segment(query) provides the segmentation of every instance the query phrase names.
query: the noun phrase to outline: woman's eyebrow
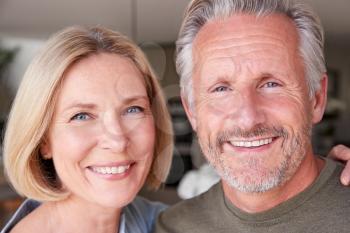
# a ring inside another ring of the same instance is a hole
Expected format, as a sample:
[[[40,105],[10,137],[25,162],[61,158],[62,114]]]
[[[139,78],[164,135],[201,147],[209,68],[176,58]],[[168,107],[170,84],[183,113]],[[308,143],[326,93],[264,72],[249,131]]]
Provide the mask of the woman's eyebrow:
[[[73,102],[67,106],[63,109],[63,112],[65,112],[71,109],[77,108],[86,109],[95,109],[96,107],[96,105],[91,103],[75,102]]]
[[[125,104],[138,100],[143,100],[148,102],[149,100],[148,96],[144,95],[133,95],[135,96],[130,96],[126,97],[121,101],[125,103],[127,103]]]
[[[96,104],[91,103],[77,102],[72,102],[61,111],[64,112],[65,112],[71,109],[77,108],[86,109],[95,109],[97,108]],[[149,99],[148,96],[144,95],[132,95],[134,96],[130,96],[123,98],[121,98],[121,102],[125,103],[126,104],[130,103],[134,101],[140,100],[147,101],[148,103]]]

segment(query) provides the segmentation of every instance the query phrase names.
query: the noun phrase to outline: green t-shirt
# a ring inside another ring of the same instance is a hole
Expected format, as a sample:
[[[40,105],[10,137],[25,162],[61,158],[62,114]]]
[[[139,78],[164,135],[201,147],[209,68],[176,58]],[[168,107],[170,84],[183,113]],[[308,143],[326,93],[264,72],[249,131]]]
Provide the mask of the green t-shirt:
[[[269,210],[263,212],[252,214],[244,212],[233,205],[229,200],[225,198],[222,188],[221,183],[216,184],[207,192],[199,196],[189,200],[184,201],[174,206],[169,208],[159,216],[155,233],[162,233],[166,232],[170,233],[207,233],[226,233],[231,232],[248,233],[287,233],[291,232],[300,233],[341,233],[350,232],[350,188],[345,187],[340,184],[339,178],[342,167],[333,161],[326,159],[325,166],[317,179],[305,190],[296,196],[281,204]]]

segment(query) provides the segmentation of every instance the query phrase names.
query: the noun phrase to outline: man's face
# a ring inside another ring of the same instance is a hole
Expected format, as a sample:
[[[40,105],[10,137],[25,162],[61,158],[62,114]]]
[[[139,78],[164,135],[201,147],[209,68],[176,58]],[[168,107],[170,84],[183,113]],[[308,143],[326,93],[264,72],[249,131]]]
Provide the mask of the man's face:
[[[312,154],[310,138],[312,124],[317,122],[321,119],[324,106],[320,106],[316,98],[310,98],[304,72],[304,66],[298,50],[298,37],[295,27],[291,21],[284,16],[276,15],[260,18],[250,15],[237,15],[224,20],[215,20],[206,24],[199,32],[194,41],[193,52],[194,65],[193,78],[195,109],[187,109],[188,114],[193,127],[197,132],[200,144],[205,155],[227,184],[243,192],[264,192],[285,183],[297,170],[306,155]]]

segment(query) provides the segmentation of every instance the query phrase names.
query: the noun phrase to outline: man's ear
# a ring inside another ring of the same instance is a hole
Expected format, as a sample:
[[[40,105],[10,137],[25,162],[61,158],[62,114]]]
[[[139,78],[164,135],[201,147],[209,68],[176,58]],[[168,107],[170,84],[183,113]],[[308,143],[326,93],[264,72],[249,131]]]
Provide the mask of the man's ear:
[[[326,106],[327,102],[327,92],[328,82],[328,78],[326,74],[324,74],[320,83],[321,84],[320,88],[314,95],[312,103],[312,113],[313,111],[312,118],[312,123],[315,124],[321,121],[322,118],[325,111]]]
[[[194,111],[196,111],[192,108],[194,108],[194,106],[190,106],[187,99],[184,95],[185,94],[181,93],[181,99],[184,109],[189,120],[193,130],[196,131],[197,125],[196,119]]]
[[[52,154],[51,151],[50,146],[47,139],[46,138],[41,142],[40,147],[40,153],[43,159],[50,159],[52,158]]]

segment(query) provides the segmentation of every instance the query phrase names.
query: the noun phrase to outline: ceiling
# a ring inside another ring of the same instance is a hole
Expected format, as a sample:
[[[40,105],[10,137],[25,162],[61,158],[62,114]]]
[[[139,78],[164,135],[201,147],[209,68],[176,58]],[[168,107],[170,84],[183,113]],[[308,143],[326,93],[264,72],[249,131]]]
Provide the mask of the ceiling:
[[[97,1],[93,0],[64,0],[56,1],[34,0],[0,0],[0,34],[21,37],[45,38],[52,33],[66,26],[77,24],[86,25],[102,25],[119,31],[127,35],[140,43],[144,42],[171,43],[175,40],[180,25],[183,12],[189,0],[101,0]],[[310,3],[320,15],[324,25],[327,37],[330,40],[340,43],[348,44],[350,37],[350,0],[305,0]]]

